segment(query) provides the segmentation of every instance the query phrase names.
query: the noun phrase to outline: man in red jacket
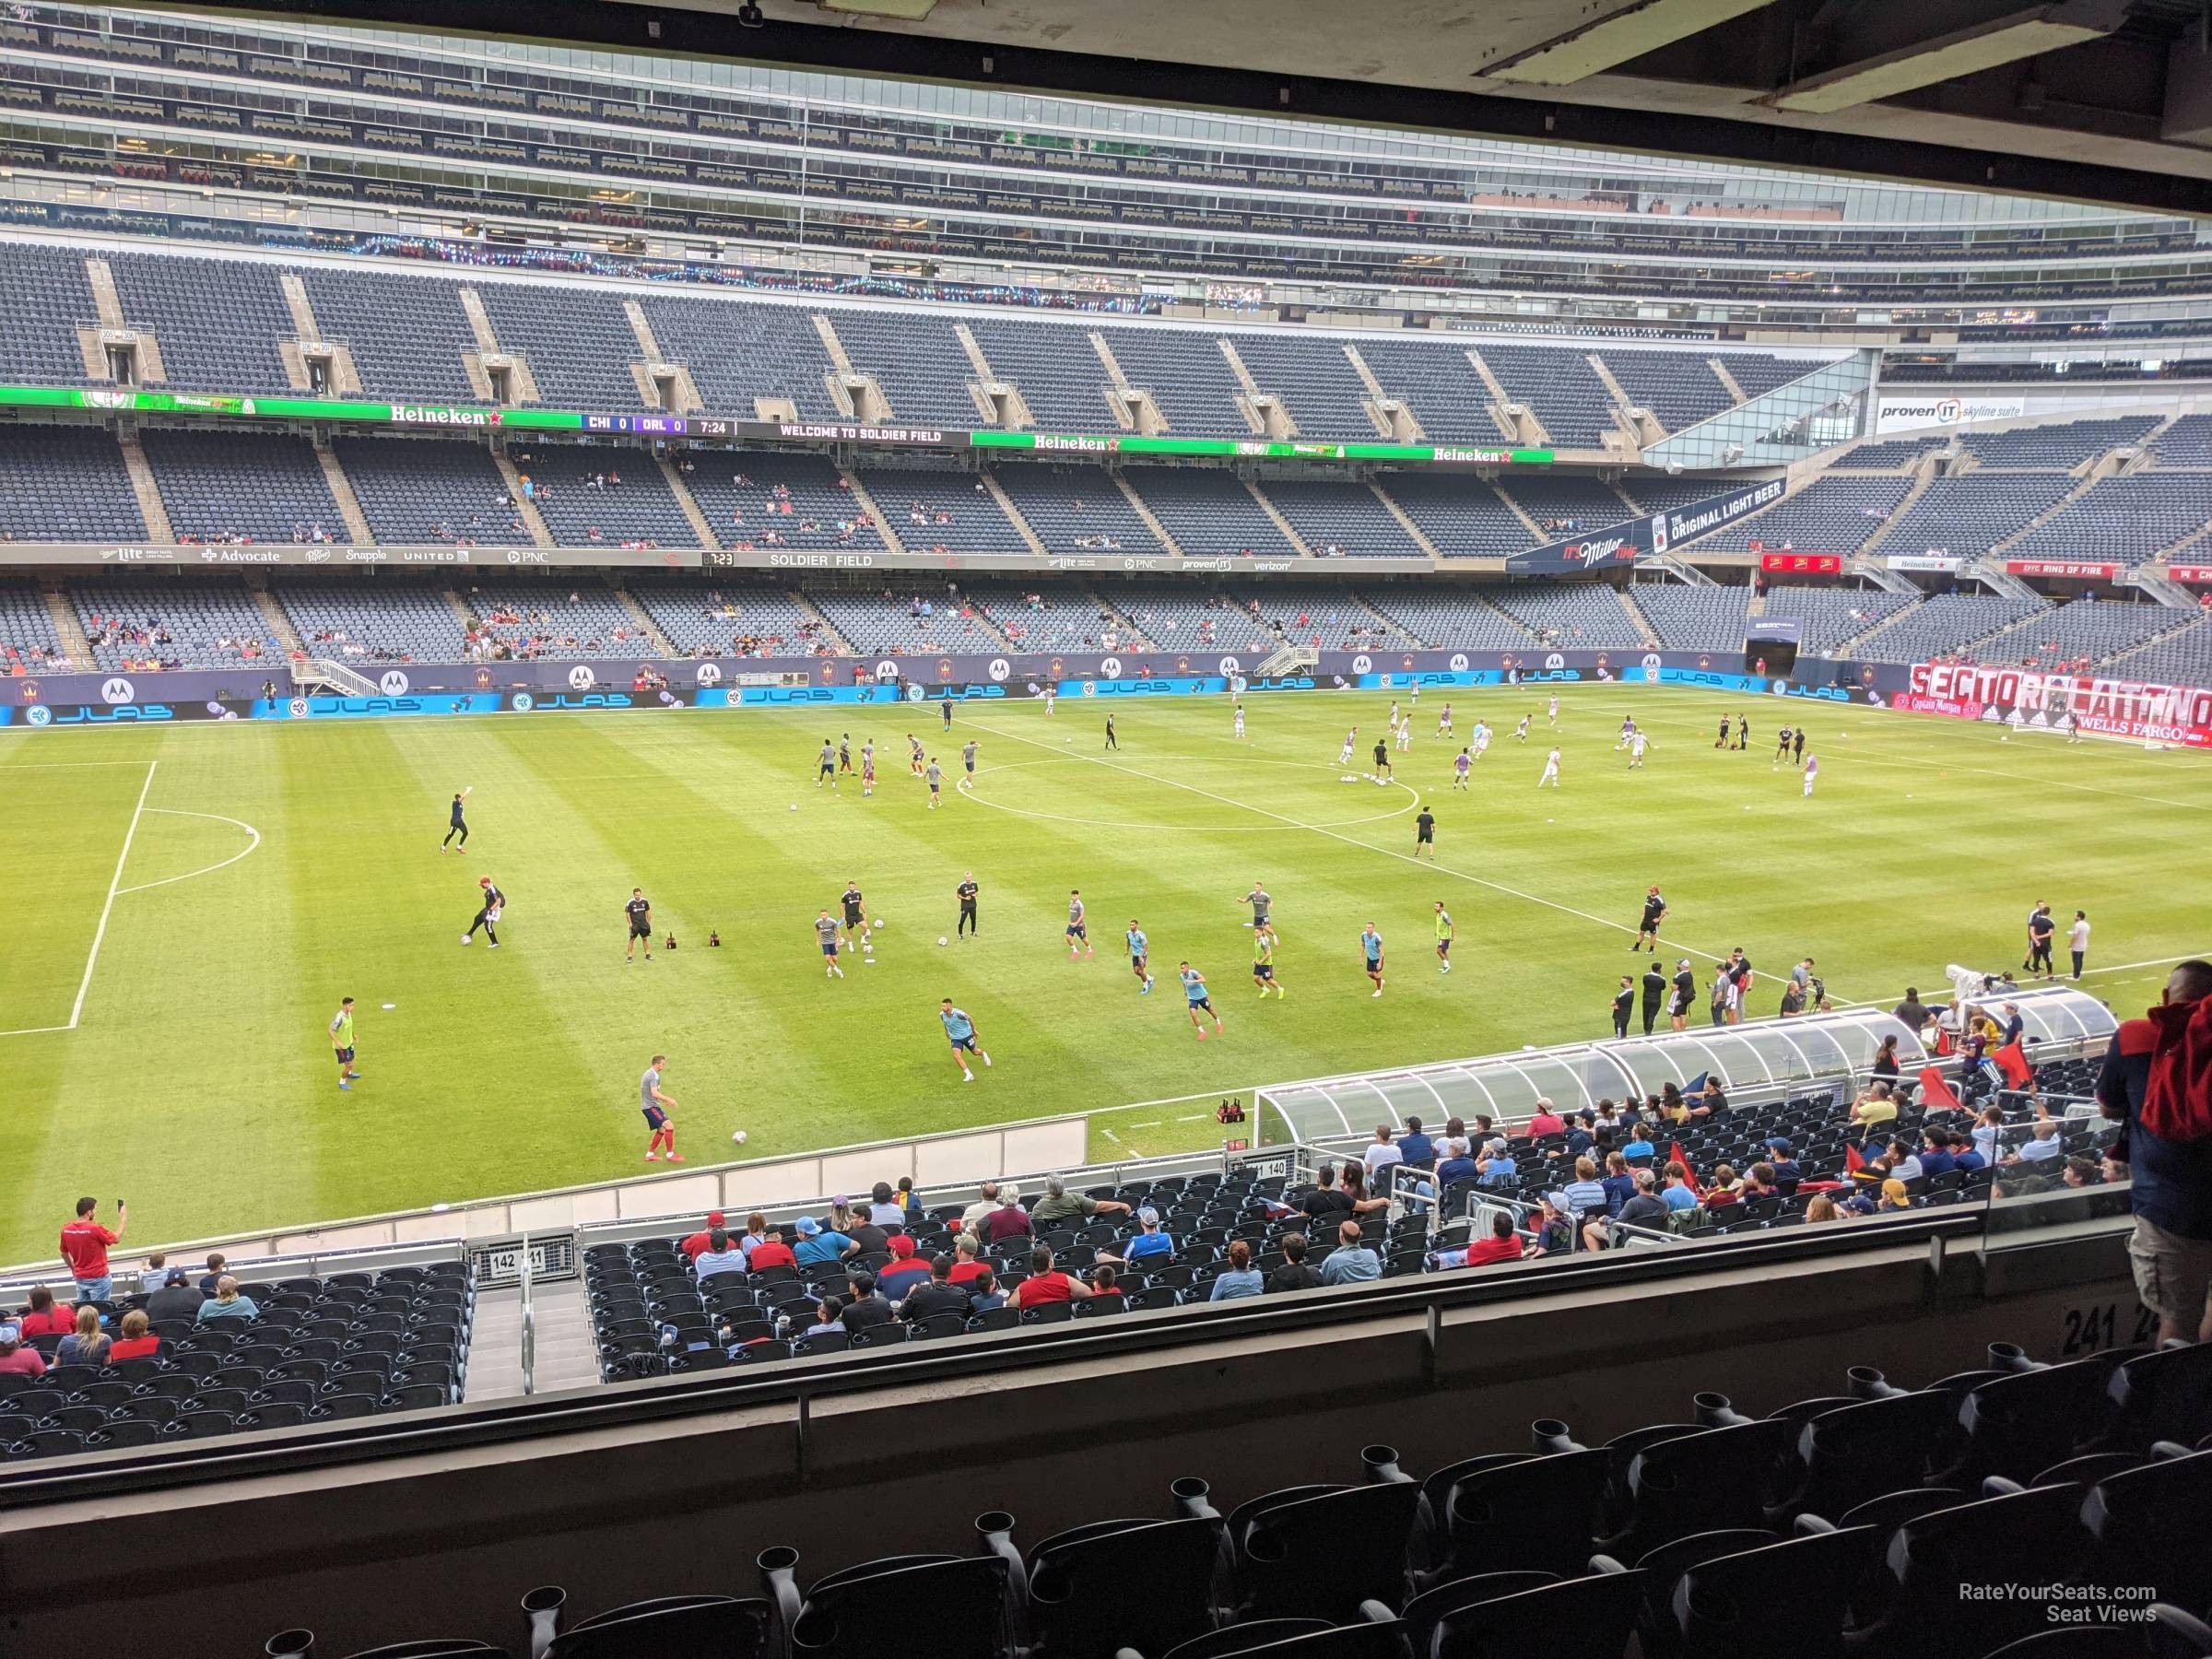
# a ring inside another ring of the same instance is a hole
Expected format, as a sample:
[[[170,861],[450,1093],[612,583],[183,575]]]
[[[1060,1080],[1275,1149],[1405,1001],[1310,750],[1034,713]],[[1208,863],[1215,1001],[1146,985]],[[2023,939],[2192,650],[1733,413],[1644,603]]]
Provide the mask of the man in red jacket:
[[[2212,995],[2212,963],[2193,959],[2173,968],[2159,1005],[2142,1018],[2124,1021],[2114,1035],[2095,1090],[2106,1116],[2124,1124],[2112,1156],[2129,1165],[2136,1230],[2129,1246],[2138,1294],[2159,1319],[2159,1339],[2212,1340],[2212,1132],[2183,1133],[2212,1121],[2212,1101],[2202,1098],[2204,1077],[2191,1068],[2206,1037],[2204,1002]]]

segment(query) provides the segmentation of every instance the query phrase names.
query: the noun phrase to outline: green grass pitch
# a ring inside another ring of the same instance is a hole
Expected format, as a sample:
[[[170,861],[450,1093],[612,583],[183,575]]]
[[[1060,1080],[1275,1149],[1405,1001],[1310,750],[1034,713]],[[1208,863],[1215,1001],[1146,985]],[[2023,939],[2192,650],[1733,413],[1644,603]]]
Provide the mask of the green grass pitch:
[[[1562,688],[1563,789],[1535,788],[1547,740],[1542,688],[1453,695],[1459,733],[1485,715],[1500,732],[1467,795],[1453,793],[1430,691],[1392,788],[1361,781],[1393,700],[1382,692],[1253,695],[1240,743],[1226,698],[1117,700],[1120,753],[1102,751],[1102,703],[975,705],[947,738],[934,708],[242,724],[1,735],[0,1260],[44,1255],[79,1193],[130,1199],[139,1241],[321,1219],[644,1171],[636,1079],[652,1052],[666,1051],[682,1150],[695,1166],[728,1157],[738,1126],[757,1156],[1138,1101],[1094,1120],[1094,1152],[1158,1153],[1217,1135],[1205,1097],[1288,1078],[1599,1036],[1643,888],[1665,886],[1667,959],[1745,945],[1764,970],[1813,953],[1836,999],[1887,1001],[1952,959],[2010,966],[2033,900],[2091,914],[2098,990],[2126,1008],[2154,994],[2157,960],[2203,949],[2211,915],[2198,865],[2212,789],[2204,757],[2029,735],[1881,712],[1641,688]],[[852,877],[886,924],[874,961],[827,982],[810,924]],[[1257,878],[1274,893],[1285,999],[1257,1000],[1241,896]],[[843,731],[878,745],[877,793],[813,787],[816,747]],[[963,1085],[935,1018],[941,994],[971,1010],[997,1065]],[[625,967],[622,905],[635,884],[681,949]],[[1814,799],[1770,759],[1776,726],[1804,717],[1823,767]],[[340,1093],[324,1028],[342,994],[358,997],[361,1083]],[[1171,973],[1186,956],[1208,976],[1227,1032],[1196,1042]],[[484,873],[511,895],[499,953],[458,946]],[[1150,933],[1159,988],[1140,998],[1120,944],[1132,916]],[[910,727],[947,767],[940,811],[905,769]],[[1387,994],[1371,998],[1355,942],[1371,919],[1389,945]],[[947,945],[964,869],[982,885],[981,940]],[[1088,900],[1095,958],[1071,962],[1062,935],[1070,888]],[[1653,735],[1647,770],[1632,773],[1612,746],[1626,710]],[[449,796],[471,785],[467,855],[440,853]],[[1713,722],[1741,705],[1754,719],[1748,752],[1714,752]],[[1453,974],[1438,974],[1430,917],[1441,898],[1459,924]],[[1436,865],[1413,862],[1413,814],[1429,801],[1441,826]],[[973,798],[953,792],[962,737],[983,744]],[[1356,766],[1335,759],[1357,724]]]

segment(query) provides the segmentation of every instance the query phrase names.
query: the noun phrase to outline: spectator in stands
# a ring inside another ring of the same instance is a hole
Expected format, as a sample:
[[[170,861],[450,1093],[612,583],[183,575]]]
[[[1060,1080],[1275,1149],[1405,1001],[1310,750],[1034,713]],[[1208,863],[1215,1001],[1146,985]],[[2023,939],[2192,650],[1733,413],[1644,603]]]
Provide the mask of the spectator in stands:
[[[1321,1269],[1321,1277],[1324,1285],[1334,1286],[1375,1280],[1381,1277],[1382,1264],[1375,1251],[1362,1242],[1362,1230],[1357,1221],[1347,1220],[1341,1223],[1338,1231],[1338,1245],[1325,1259]]]
[[[839,1300],[834,1297],[824,1297],[813,1308],[810,1321],[799,1334],[802,1339],[829,1335],[844,1335],[844,1330],[839,1320],[842,1310]]]
[[[216,1292],[219,1279],[227,1269],[227,1257],[218,1252],[208,1255],[206,1260],[206,1271],[198,1282],[198,1288],[205,1296],[212,1296]]]
[[[1665,1231],[1672,1211],[1658,1193],[1656,1177],[1650,1169],[1639,1169],[1633,1172],[1635,1190],[1624,1203],[1616,1219],[1620,1225],[1631,1225]],[[1763,1166],[1756,1166],[1754,1173]]]
[[[978,1227],[984,1217],[1001,1206],[1000,1185],[994,1181],[982,1182],[978,1199],[969,1205],[963,1212],[959,1230],[979,1237]]]
[[[1598,1178],[1598,1166],[1593,1159],[1585,1155],[1577,1159],[1573,1166],[1574,1178],[1564,1190],[1567,1209],[1579,1218],[1608,1211],[1608,1193]]]
[[[1876,1206],[1876,1213],[1891,1213],[1912,1208],[1912,1201],[1904,1182],[1891,1175],[1881,1183],[1881,1195]]]
[[[1532,1258],[1568,1253],[1572,1250],[1575,1238],[1574,1213],[1565,1192],[1555,1192],[1544,1195],[1541,1204],[1535,1244],[1527,1253]]]
[[[1435,1181],[1439,1191],[1448,1190],[1453,1183],[1476,1180],[1480,1172],[1480,1163],[1469,1154],[1469,1142],[1463,1136],[1453,1135],[1441,1143],[1442,1156],[1435,1170]]]
[[[1948,1129],[1934,1127],[1925,1131],[1923,1147],[1918,1155],[1921,1172],[1924,1177],[1934,1177],[1952,1172],[1958,1166],[1953,1136]]]
[[[749,1268],[746,1252],[735,1245],[722,1227],[716,1226],[709,1235],[707,1249],[697,1255],[693,1263],[696,1275],[701,1282],[717,1274],[743,1274]]]
[[[1733,1164],[1723,1162],[1716,1166],[1712,1182],[1707,1185],[1702,1202],[1709,1213],[1740,1203],[1740,1180]]]
[[[878,1288],[887,1299],[897,1303],[932,1278],[935,1263],[919,1258],[914,1240],[903,1233],[889,1239],[890,1260],[878,1276]],[[951,1262],[949,1255],[940,1255],[936,1260],[942,1261],[948,1272]]]
[[[981,1260],[982,1247],[972,1234],[963,1232],[955,1238],[955,1257],[949,1275],[949,1282],[957,1286],[967,1284],[987,1270],[988,1265]]]
[[[969,1282],[970,1299],[970,1310],[972,1314],[980,1314],[1006,1306],[1006,1298],[998,1287],[994,1272],[986,1266]]]
[[[897,1184],[895,1196],[902,1210],[905,1223],[910,1226],[917,1224],[924,1219],[924,1206],[911,1177],[901,1177]]]
[[[1532,1139],[1564,1134],[1566,1127],[1565,1121],[1557,1113],[1549,1099],[1540,1098],[1535,1101],[1535,1111],[1526,1125],[1526,1132]]]
[[[877,1293],[877,1284],[873,1276],[864,1272],[853,1274],[848,1281],[850,1299],[841,1312],[840,1320],[845,1331],[852,1333],[892,1323],[897,1316],[889,1302]]]
[[[1252,1251],[1249,1243],[1241,1239],[1230,1241],[1228,1253],[1228,1267],[1216,1276],[1207,1298],[1209,1303],[1258,1296],[1265,1290],[1265,1277],[1252,1264]]]
[[[1863,1138],[1869,1137],[1881,1126],[1897,1119],[1899,1109],[1892,1096],[1890,1085],[1877,1081],[1871,1084],[1858,1098],[1850,1111],[1850,1123],[1861,1130]]]
[[[1998,1167],[2007,1169],[2025,1164],[2035,1164],[2060,1158],[2064,1152],[2058,1135],[2058,1124],[2046,1119],[2034,1124],[2030,1138],[2016,1152],[2001,1159]]]
[[[879,1182],[875,1183],[871,1191],[866,1218],[873,1224],[886,1228],[904,1225],[906,1218],[904,1207],[897,1199],[889,1183]]]
[[[898,1306],[898,1316],[912,1324],[945,1313],[967,1314],[970,1310],[970,1296],[965,1288],[951,1284],[949,1279],[952,1257],[940,1253],[926,1266],[924,1282],[909,1288]]]
[[[1578,1158],[1587,1153],[1592,1153],[1597,1146],[1596,1120],[1594,1111],[1585,1108],[1578,1118],[1568,1118],[1563,1147],[1570,1158]]]
[[[759,1211],[748,1214],[745,1249],[749,1270],[757,1272],[774,1267],[794,1268],[797,1265],[795,1253],[780,1234],[768,1231],[765,1217]]]
[[[842,1201],[835,1207],[838,1218],[834,1224],[837,1230],[842,1231],[859,1246],[859,1254],[881,1258],[888,1253],[888,1235],[884,1227],[867,1218],[867,1211]]]
[[[121,1327],[121,1336],[111,1345],[106,1362],[112,1364],[129,1359],[157,1357],[161,1345],[160,1339],[150,1334],[150,1322],[145,1310],[134,1309],[124,1314]]]
[[[1175,1248],[1172,1237],[1161,1231],[1158,1211],[1148,1205],[1137,1210],[1135,1218],[1140,1230],[1129,1239],[1119,1254],[1102,1254],[1097,1259],[1119,1265],[1130,1265],[1156,1258],[1164,1261],[1172,1257]]]
[[[195,1322],[203,1324],[221,1320],[251,1321],[259,1317],[259,1310],[253,1300],[241,1294],[236,1278],[226,1274],[218,1279],[213,1299],[202,1304],[195,1316]]]
[[[149,1255],[140,1276],[140,1289],[142,1293],[150,1294],[162,1287],[166,1282],[168,1269],[165,1253],[155,1253]]]
[[[1018,1189],[1010,1183],[1004,1189],[1002,1205],[983,1218],[982,1237],[988,1245],[996,1246],[1016,1239],[1029,1236],[1034,1231],[1029,1212],[1020,1205]]]
[[[1717,1073],[1708,1075],[1703,1088],[1692,1105],[1691,1115],[1696,1118],[1711,1120],[1729,1109],[1724,1081]]]
[[[44,1375],[46,1368],[43,1357],[36,1348],[24,1345],[24,1334],[20,1324],[12,1320],[0,1320],[0,1375],[15,1374],[36,1378]]]
[[[1626,1131],[1630,1138],[1619,1148],[1620,1157],[1632,1161],[1639,1159],[1649,1159],[1656,1155],[1656,1149],[1639,1123]]]
[[[1338,1187],[1352,1203],[1355,1214],[1364,1214],[1376,1210],[1387,1210],[1390,1201],[1387,1194],[1370,1197],[1366,1188],[1364,1166],[1359,1162],[1347,1161],[1340,1165],[1338,1172]]]
[[[1788,1136],[1775,1135],[1767,1141],[1770,1156],[1768,1163],[1773,1183],[1786,1196],[1792,1194],[1803,1178],[1802,1169],[1793,1156],[1794,1148]]]
[[[35,1287],[29,1292],[27,1311],[18,1321],[22,1336],[28,1338],[48,1335],[61,1336],[71,1332],[75,1324],[75,1313],[57,1305],[52,1290],[43,1285]]]
[[[1351,1214],[1353,1207],[1352,1201],[1336,1187],[1335,1164],[1324,1160],[1316,1173],[1314,1188],[1302,1198],[1298,1206],[1300,1212],[1316,1222],[1328,1223],[1337,1217]]]
[[[1517,1182],[1517,1161],[1510,1156],[1506,1141],[1500,1136],[1490,1141],[1480,1157],[1474,1160],[1479,1186],[1500,1190],[1510,1190]]]
[[[1092,1288],[1055,1266],[1053,1251],[1040,1245],[1030,1253],[1030,1274],[1014,1289],[1013,1305],[1024,1312],[1048,1303],[1089,1300],[1094,1294]]]
[[[1046,1177],[1045,1194],[1030,1213],[1030,1219],[1038,1228],[1045,1228],[1060,1222],[1089,1218],[1097,1215],[1127,1214],[1132,1207],[1126,1203],[1110,1199],[1096,1199],[1081,1194],[1068,1194],[1063,1176],[1055,1174]]]
[[[1374,1143],[1366,1147],[1362,1155],[1362,1165],[1368,1177],[1377,1176],[1388,1167],[1404,1161],[1403,1150],[1393,1142],[1393,1131],[1388,1124],[1377,1124],[1374,1133]]]
[[[1617,1149],[1605,1154],[1606,1173],[1599,1181],[1606,1193],[1606,1207],[1609,1215],[1618,1216],[1622,1206],[1636,1190],[1636,1184],[1624,1155]]]
[[[1512,1218],[1505,1210],[1493,1212],[1488,1235],[1474,1239],[1463,1249],[1433,1253],[1432,1263],[1439,1269],[1481,1266],[1502,1261],[1518,1261],[1524,1255],[1523,1243],[1515,1230]]]
[[[1869,1067],[1874,1078],[1893,1080],[1899,1076],[1898,1040],[1893,1033],[1883,1038]]]
[[[99,1366],[105,1363],[112,1340],[101,1329],[99,1311],[88,1301],[79,1303],[76,1311],[75,1327],[71,1334],[61,1338],[56,1349],[56,1363],[63,1366],[75,1365]]]
[[[148,1297],[145,1310],[151,1321],[157,1323],[179,1319],[191,1320],[195,1318],[200,1306],[206,1299],[199,1290],[189,1283],[189,1271],[182,1267],[173,1267],[168,1270],[163,1287]]]
[[[1434,1142],[1423,1130],[1421,1121],[1418,1116],[1407,1116],[1405,1132],[1398,1138],[1397,1144],[1403,1161],[1408,1165],[1426,1168],[1433,1163],[1435,1156]]]
[[[825,1230],[815,1218],[802,1216],[793,1224],[799,1240],[794,1249],[795,1263],[802,1269],[857,1254],[859,1247],[853,1240],[840,1233]]]
[[[1098,1312],[1123,1312],[1126,1304],[1125,1291],[1113,1266],[1100,1264],[1095,1267],[1090,1281],[1093,1291],[1093,1300],[1099,1304]]]
[[[700,1256],[708,1249],[712,1233],[725,1227],[725,1216],[724,1211],[717,1209],[707,1212],[702,1229],[684,1239],[678,1247],[689,1261],[695,1264]]]
[[[1671,1215],[1700,1208],[1700,1199],[1688,1183],[1688,1170],[1680,1160],[1670,1160],[1665,1168],[1665,1185],[1659,1195]]]
[[[2212,994],[2212,964],[2194,959],[2173,968],[2159,1003],[2146,1018],[2124,1022],[2109,1048],[2094,1091],[2106,1117],[2122,1124],[2120,1152],[2132,1173],[2135,1228],[2130,1252],[2138,1293],[2159,1318],[2159,1340],[2212,1341],[2212,1138],[2185,1139],[2152,1131],[2142,1120],[2150,1088],[2153,1057],[2162,1041],[2177,1048],[2204,1011],[2194,1006]],[[2165,1109],[2203,1115],[2206,1102],[2184,1097]]]
[[[2101,1184],[2101,1177],[2099,1159],[2084,1155],[2076,1154],[2066,1158],[2061,1182],[2067,1188],[2077,1189]]]
[[[1289,1232],[1278,1241],[1284,1260],[1267,1277],[1265,1288],[1268,1294],[1318,1288],[1323,1282],[1321,1275],[1307,1264],[1308,1241],[1302,1232]]]
[[[127,1228],[127,1210],[119,1203],[116,1230],[111,1230],[96,1221],[97,1199],[88,1196],[76,1201],[75,1218],[60,1230],[60,1253],[69,1266],[76,1283],[78,1301],[105,1301],[112,1294],[112,1281],[108,1256],[109,1247],[120,1242]]]
[[[1843,1214],[1833,1199],[1826,1193],[1815,1194],[1809,1201],[1804,1213],[1806,1223],[1821,1223],[1841,1219]]]
[[[1888,1147],[1886,1158],[1891,1174],[1903,1181],[1910,1182],[1922,1176],[1925,1172],[1916,1152],[1912,1136],[1901,1135],[1892,1138]]]

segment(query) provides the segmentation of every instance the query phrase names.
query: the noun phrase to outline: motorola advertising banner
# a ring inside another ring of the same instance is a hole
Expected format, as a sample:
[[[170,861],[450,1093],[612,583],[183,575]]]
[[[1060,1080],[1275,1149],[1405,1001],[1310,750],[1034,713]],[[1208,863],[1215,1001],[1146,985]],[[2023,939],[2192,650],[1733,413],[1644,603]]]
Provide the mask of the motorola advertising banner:
[[[1565,573],[1625,567],[1646,556],[1658,556],[1719,530],[1781,499],[1786,488],[1785,478],[1772,478],[1720,494],[1679,509],[1625,521],[1508,557],[1505,569],[1512,574]]]

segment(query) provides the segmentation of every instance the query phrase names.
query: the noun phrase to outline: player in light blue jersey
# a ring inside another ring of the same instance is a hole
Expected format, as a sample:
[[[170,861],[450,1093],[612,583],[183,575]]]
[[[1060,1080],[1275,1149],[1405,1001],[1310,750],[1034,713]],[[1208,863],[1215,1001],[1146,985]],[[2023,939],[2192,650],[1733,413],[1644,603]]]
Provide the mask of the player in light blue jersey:
[[[1071,889],[1065,935],[1071,959],[1075,959],[1079,954],[1087,959],[1094,954],[1088,937],[1086,907],[1079,895],[1079,890]]]
[[[1155,981],[1148,971],[1148,938],[1134,917],[1129,924],[1125,937],[1133,971],[1140,982],[1140,994],[1148,994]]]
[[[1212,1006],[1204,977],[1187,959],[1179,964],[1179,977],[1185,993],[1187,1008],[1199,1040],[1205,1040],[1204,1017],[1212,1017],[1216,1033],[1223,1032],[1222,1019]]]
[[[973,1075],[965,1056],[971,1053],[978,1054],[988,1068],[993,1063],[988,1053],[980,1049],[976,1029],[971,1017],[964,1011],[957,1007],[948,997],[942,1000],[939,1017],[949,1041],[953,1058],[963,1073],[963,1081],[973,1081]]]
[[[1375,987],[1372,994],[1379,997],[1382,993],[1384,982],[1383,968],[1384,959],[1383,940],[1371,921],[1360,935],[1364,970]]]

